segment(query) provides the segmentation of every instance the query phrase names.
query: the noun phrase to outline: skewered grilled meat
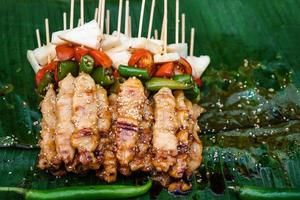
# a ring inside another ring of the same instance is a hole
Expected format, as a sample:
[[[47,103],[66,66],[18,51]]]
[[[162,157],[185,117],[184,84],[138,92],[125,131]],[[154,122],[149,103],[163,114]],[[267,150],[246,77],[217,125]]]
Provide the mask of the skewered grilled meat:
[[[136,155],[133,160],[130,164],[130,169],[133,171],[141,170],[145,172],[148,172],[152,170],[152,157],[151,148],[152,132],[151,128],[152,128],[154,118],[153,115],[153,111],[151,103],[148,99],[147,101],[146,99],[143,112],[143,120],[140,125],[139,136],[137,147],[137,151]]]
[[[148,100],[141,81],[135,78],[130,78],[121,85],[118,94],[111,94],[108,98],[106,89],[96,84],[88,74],[81,73],[76,79],[70,74],[59,83],[58,95],[56,100],[54,89],[50,87],[41,105],[43,117],[41,134],[42,138],[40,143],[41,149],[38,167],[42,169],[49,169],[56,174],[62,174],[61,166],[64,162],[67,171],[71,171],[75,173],[84,173],[91,169],[96,171],[96,175],[107,182],[112,182],[116,181],[118,169],[122,175],[128,175],[134,171],[151,172],[152,178],[160,183],[171,191],[185,191],[191,189],[191,184],[183,182],[184,178],[189,178],[200,165],[202,160],[202,144],[198,136],[199,127],[196,120],[204,110],[199,106],[190,102],[184,95],[183,91],[175,91],[173,96],[171,89],[163,88]]]
[[[179,129],[176,135],[178,142],[178,147],[177,145],[178,153],[176,160],[176,163],[171,169],[169,172],[170,175],[175,178],[182,178],[187,167],[188,150],[188,137],[189,133],[188,130],[189,120],[189,116],[188,109],[185,103],[185,100],[188,101],[185,97],[183,91],[176,91],[175,93],[176,105],[176,111],[179,124]]]
[[[41,135],[41,139],[39,144],[41,148],[41,151],[39,155],[39,160],[38,167],[41,169],[47,169],[52,168],[56,170],[59,168],[61,161],[58,156],[56,151],[55,140],[55,135],[56,121],[57,123],[55,111],[56,112],[55,106],[56,108],[56,94],[52,86],[50,86],[41,104],[41,111],[44,117],[43,116],[41,127],[42,125]]]
[[[95,157],[94,152],[98,145],[99,137],[97,127],[97,104],[95,98],[96,85],[94,81],[88,74],[82,73],[75,79],[75,85],[72,108],[73,114],[72,120],[74,124],[75,128],[75,132],[72,134],[71,141],[72,146],[78,150],[79,158],[80,163],[92,169],[99,169],[99,163]]]
[[[110,129],[111,123],[111,114],[109,110],[109,103],[107,95],[107,91],[102,87],[98,85],[96,87],[96,97],[97,107],[98,113],[97,111],[98,119],[98,131],[101,133],[108,133]]]
[[[67,167],[66,166],[67,171],[72,171],[72,167],[70,167],[73,163],[73,159],[75,154],[75,150],[71,143],[71,137],[74,131],[74,126],[71,120],[72,116],[72,106],[74,91],[74,77],[69,73],[66,78],[59,82],[59,88],[57,97],[56,108],[57,121],[55,141],[56,147],[58,154],[63,161]]]
[[[154,155],[153,164],[157,171],[167,172],[171,166],[173,166],[176,161],[176,157],[178,153],[177,148],[178,143],[177,139],[175,135],[178,127],[178,122],[175,111],[175,105],[176,107],[175,99],[173,95],[171,90],[167,88],[161,88],[154,96],[154,103],[155,101],[154,110],[155,122],[153,128],[153,149]]]
[[[144,103],[146,99],[144,92],[144,88],[140,80],[135,78],[130,78],[120,86],[120,92],[117,99],[117,110],[116,133],[117,156],[120,166],[120,171],[123,175],[127,175],[130,173],[129,164],[133,159],[135,155],[135,150],[138,138],[139,127],[142,120],[142,116]]]
[[[197,105],[198,104],[193,104],[193,105],[189,102],[187,102],[189,113],[190,111],[191,121],[192,121],[190,129],[192,134],[189,135],[189,147],[190,151],[187,164],[187,168],[186,173],[187,177],[190,177],[195,170],[201,165],[202,159],[202,154],[203,146],[201,141],[197,133],[198,133],[200,129],[197,122],[198,117],[204,112],[204,109]]]
[[[102,169],[97,172],[97,176],[101,177],[103,179],[107,182],[112,182],[116,181],[117,171],[117,161],[114,150],[113,143],[113,136],[111,131],[110,133],[111,119],[112,121],[111,113],[109,109],[109,100],[107,96],[107,93],[105,89],[99,86],[97,86],[97,90],[96,94],[98,105],[98,129],[100,136],[100,138],[99,145],[97,149],[98,154],[101,155],[101,158],[103,162],[103,169]],[[112,100],[111,105],[115,104]]]

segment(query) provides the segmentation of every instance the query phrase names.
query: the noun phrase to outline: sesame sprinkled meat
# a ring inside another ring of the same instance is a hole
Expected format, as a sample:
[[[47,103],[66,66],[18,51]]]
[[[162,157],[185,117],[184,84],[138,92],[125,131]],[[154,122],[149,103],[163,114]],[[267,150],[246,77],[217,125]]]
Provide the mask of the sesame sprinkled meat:
[[[72,134],[71,141],[72,146],[78,150],[79,158],[80,163],[92,169],[98,169],[99,165],[98,160],[95,158],[94,153],[99,142],[99,138],[97,126],[97,103],[95,98],[96,86],[94,80],[88,74],[82,73],[75,79],[75,86],[73,100],[72,110],[73,114],[72,118],[75,128],[75,132]]]
[[[142,120],[143,108],[146,98],[144,91],[144,88],[140,80],[135,78],[130,78],[122,84],[120,88],[120,92],[117,99],[117,109],[116,134],[117,156],[120,166],[120,171],[123,175],[127,175],[130,173],[129,164],[133,159],[135,155],[136,147],[138,139],[139,127]]]
[[[153,147],[153,151],[154,155],[153,164],[157,171],[161,171],[166,172],[168,171],[170,167],[174,165],[176,161],[176,157],[178,153],[177,149],[178,143],[176,136],[176,132],[179,124],[177,119],[175,110],[176,102],[171,90],[168,88],[161,88],[154,96],[154,112],[155,122],[153,128],[153,141],[152,139]]]
[[[39,155],[39,160],[38,167],[41,169],[49,169],[47,168],[57,169],[59,168],[61,161],[58,156],[56,151],[55,142],[55,131],[57,119],[56,118],[56,108],[55,110],[56,104],[56,94],[52,86],[50,86],[41,104],[41,110],[43,117],[41,125],[42,126],[41,133],[41,138],[40,143],[41,151]]]

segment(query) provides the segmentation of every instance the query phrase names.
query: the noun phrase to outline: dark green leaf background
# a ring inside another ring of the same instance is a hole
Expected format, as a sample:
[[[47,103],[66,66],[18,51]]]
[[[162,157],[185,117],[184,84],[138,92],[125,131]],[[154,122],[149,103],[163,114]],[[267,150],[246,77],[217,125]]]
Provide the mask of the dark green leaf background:
[[[300,187],[300,157],[299,153],[300,137],[300,39],[300,0],[181,0],[181,11],[187,14],[187,40],[189,40],[189,28],[196,27],[196,55],[207,54],[211,56],[212,63],[203,76],[202,104],[208,111],[198,120],[202,128],[201,137],[204,143],[204,163],[193,178],[194,188],[189,194],[178,198],[203,199],[238,199],[234,194],[225,189],[228,185],[239,184],[255,185],[273,187]],[[69,0],[0,0],[0,127],[0,186],[20,186],[28,188],[51,188],[70,185],[103,184],[92,173],[82,176],[71,175],[58,179],[35,168],[37,154],[39,150],[36,146],[38,138],[40,114],[38,110],[38,99],[34,90],[34,73],[26,59],[26,50],[36,48],[35,28],[39,28],[44,42],[44,18],[48,17],[50,22],[50,30],[54,31],[62,28],[62,12],[69,12]],[[130,0],[133,31],[136,35],[138,24],[141,0]],[[169,0],[169,42],[174,41],[174,2]],[[154,27],[160,30],[163,7],[163,0],[158,0],[154,20]],[[163,190],[159,193],[155,190],[137,199],[150,199],[155,195],[160,199],[174,199],[175,197]],[[107,6],[112,12],[112,29],[116,28],[118,2],[114,0],[107,0]],[[86,0],[85,19],[92,19],[97,1]],[[145,36],[150,7],[150,0],[146,4],[145,20],[143,32]],[[134,184],[136,177],[130,180],[120,177],[119,183]],[[15,195],[1,194],[0,199],[16,199]],[[78,18],[79,1],[76,1],[76,22]]]

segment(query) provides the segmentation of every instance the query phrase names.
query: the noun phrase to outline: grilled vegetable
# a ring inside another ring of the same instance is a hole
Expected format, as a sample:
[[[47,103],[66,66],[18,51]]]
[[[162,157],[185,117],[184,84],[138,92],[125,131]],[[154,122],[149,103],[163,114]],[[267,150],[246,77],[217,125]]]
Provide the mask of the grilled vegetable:
[[[56,46],[56,52],[57,58],[61,61],[71,60],[74,57],[75,53],[73,48],[67,45],[60,45]]]
[[[197,84],[195,82],[191,85],[193,86],[189,89],[184,91],[185,96],[192,101],[194,102],[192,103],[198,103],[200,99],[200,90]]]
[[[147,70],[145,69],[138,68],[134,67],[130,67],[122,65],[120,65],[118,69],[120,75],[124,77],[132,77],[134,76],[138,78],[145,79],[150,79],[150,75],[149,75]]]
[[[191,84],[189,83],[192,83],[192,79],[191,75],[187,74],[182,74],[180,75],[175,75],[173,78],[173,80],[175,80],[179,82]]]
[[[20,194],[24,196],[26,200],[86,200],[109,199],[121,199],[139,196],[146,193],[150,189],[152,185],[152,181],[150,179],[145,185],[137,186],[115,185],[106,185],[84,186],[70,187],[53,189],[45,190],[40,190],[28,189],[13,187],[0,187],[0,191],[8,192],[12,192]]]
[[[181,57],[179,61],[178,60],[178,65],[179,69],[183,72],[182,73],[186,74],[190,74],[191,76],[192,72],[192,68],[188,61],[185,59]]]
[[[75,55],[74,53],[75,59],[78,63],[79,61],[80,63],[80,61],[83,56],[88,54],[90,50],[84,47],[75,47],[74,49]]]
[[[190,84],[182,83],[174,80],[163,78],[152,78],[152,79],[146,82],[145,84],[147,89],[151,91],[156,91],[164,87],[166,87],[173,90],[185,90],[190,88],[191,86]]]
[[[42,68],[37,72],[35,77],[36,85],[38,86],[40,83],[46,72],[52,72],[56,70],[57,66],[57,62],[53,61],[55,62],[52,62],[48,64]]]
[[[94,66],[94,60],[91,56],[87,55],[85,55],[81,58],[80,65],[80,71],[82,71],[88,74],[92,73]]]
[[[172,77],[174,74],[174,63],[172,62],[168,62],[163,64],[162,64],[156,72],[155,75],[157,77]]]
[[[153,63],[154,65],[153,57],[150,51],[149,51],[145,49],[138,49],[134,51],[129,61],[128,60],[128,65],[131,66],[136,66],[140,68],[143,68],[148,70],[148,73],[151,73],[153,69]]]
[[[238,193],[240,199],[245,200],[276,200],[299,200],[300,198],[300,189],[298,188],[267,188],[252,186],[244,186],[240,187],[229,187],[229,189],[231,189]]]
[[[162,54],[164,55],[158,54],[154,55],[154,63],[159,63],[174,62],[180,60],[180,57],[178,53],[168,53],[166,54]]]
[[[93,50],[89,52],[89,56],[90,54],[93,58],[95,62],[95,66],[102,66],[104,68],[109,68],[111,67],[113,63],[112,61],[107,54],[101,51]]]
[[[113,73],[111,68],[107,69],[102,68],[104,67],[98,67],[100,68],[95,68],[97,69],[93,72],[92,76],[96,83],[101,85],[103,86],[107,86],[112,85],[115,81],[115,80],[112,73]]]
[[[77,63],[73,61],[63,61],[59,63],[57,72],[58,80],[62,80],[64,78],[70,73],[74,76],[77,76],[78,74],[79,68]]]
[[[44,95],[46,93],[46,89],[49,84],[54,83],[54,80],[53,73],[48,71],[49,72],[46,72],[39,83],[38,88],[37,86],[37,91],[40,95]]]

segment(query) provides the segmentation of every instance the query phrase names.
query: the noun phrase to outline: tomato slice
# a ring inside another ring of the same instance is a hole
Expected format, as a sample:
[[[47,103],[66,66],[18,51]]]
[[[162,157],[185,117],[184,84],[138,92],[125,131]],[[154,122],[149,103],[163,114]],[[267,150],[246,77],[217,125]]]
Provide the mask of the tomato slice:
[[[158,69],[155,74],[155,76],[160,77],[170,77],[174,76],[174,63],[172,62],[169,62],[162,64]]]
[[[128,62],[128,66],[138,66],[136,67],[147,69],[150,74],[153,70],[154,63],[153,56],[151,52],[145,49],[138,49],[134,51],[129,61]]]
[[[109,56],[105,53],[101,51],[93,50],[92,49],[89,53],[93,58],[95,62],[95,66],[102,66],[104,68],[110,68],[112,65],[112,61]]]
[[[192,68],[188,61],[182,57],[181,57],[178,63],[180,70],[185,74],[190,74],[191,76],[192,72]]]
[[[58,62],[56,61],[54,61],[46,65],[38,71],[35,77],[36,85],[38,86],[43,77],[46,72],[51,71],[57,71],[57,64]]]
[[[71,60],[74,56],[75,55],[75,51],[74,51],[73,47],[71,47],[67,45],[59,45],[57,46],[56,47],[56,52],[57,58],[61,61]]]
[[[200,87],[202,87],[203,83],[201,79],[199,78],[195,79],[194,78],[195,83]]]
[[[74,48],[75,54],[74,52],[75,56],[75,60],[78,62],[80,62],[82,56],[86,55],[88,54],[90,50],[84,47],[83,47],[78,46]]]

